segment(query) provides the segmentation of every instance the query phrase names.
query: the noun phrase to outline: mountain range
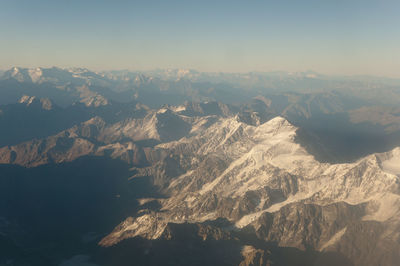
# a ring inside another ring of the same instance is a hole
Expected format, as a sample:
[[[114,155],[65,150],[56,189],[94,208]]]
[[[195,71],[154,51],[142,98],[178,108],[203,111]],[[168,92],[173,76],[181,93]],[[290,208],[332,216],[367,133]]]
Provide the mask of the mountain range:
[[[313,72],[295,73],[204,73],[191,70],[161,70],[142,72],[116,71],[95,72],[85,69],[36,68],[28,69],[15,67],[3,73],[0,79],[0,244],[5,252],[0,255],[0,265],[245,265],[396,265],[400,259],[400,127],[398,103],[400,99],[400,91],[396,80],[367,77],[330,77]]]

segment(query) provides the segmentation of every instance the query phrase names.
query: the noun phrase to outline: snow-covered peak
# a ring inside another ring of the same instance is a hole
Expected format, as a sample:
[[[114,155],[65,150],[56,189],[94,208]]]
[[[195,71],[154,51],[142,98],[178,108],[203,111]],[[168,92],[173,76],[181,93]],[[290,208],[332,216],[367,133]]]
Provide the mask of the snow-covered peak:
[[[29,69],[28,72],[32,80],[32,82],[38,82],[41,77],[42,77],[43,73],[42,69],[40,68],[36,68],[34,69]]]
[[[272,127],[290,126],[293,126],[283,117],[281,116],[277,116],[264,123]]]
[[[258,131],[262,131],[264,130],[277,132],[281,132],[285,131],[287,132],[289,131],[295,133],[295,132],[297,129],[297,127],[293,126],[290,122],[283,117],[279,116],[272,118],[272,119],[257,127]]]
[[[75,68],[71,68],[67,69],[68,72],[79,75],[80,74],[86,73],[88,72],[92,72],[88,69],[84,68],[74,67]]]
[[[166,108],[162,108],[156,111],[158,112],[156,113],[161,114],[165,113],[169,110]]]
[[[400,147],[397,147],[391,151],[378,155],[378,156],[382,161],[381,166],[382,164],[382,169],[386,172],[395,175],[400,176]]]
[[[18,74],[19,72],[20,74],[20,68],[18,67],[13,67],[12,70],[12,75],[14,75],[14,76]]]
[[[33,96],[24,95],[20,98],[19,103],[24,104],[26,104],[28,106],[33,103],[33,102],[36,98],[37,97]]]
[[[172,106],[171,109],[172,111],[177,113],[182,112],[186,110],[186,106],[182,105],[178,105],[180,106]]]
[[[43,98],[39,99],[34,96],[23,95],[20,99],[18,103],[23,104],[27,106],[31,106],[33,103],[38,104],[40,105],[42,109],[47,110],[51,110],[53,107],[53,105],[50,99],[46,98]]]
[[[188,137],[175,141],[158,145],[156,149],[166,150],[178,154],[186,161],[191,162],[180,176],[167,176],[166,179],[171,180],[166,192],[171,197],[160,201],[164,212],[154,214],[158,217],[151,228],[164,228],[168,222],[201,222],[223,217],[235,223],[238,228],[251,224],[267,212],[276,212],[286,205],[298,202],[316,204],[322,206],[342,202],[354,205],[363,204],[371,204],[375,205],[364,219],[381,221],[390,219],[400,212],[400,206],[393,203],[400,202],[400,177],[399,173],[400,157],[400,149],[395,149],[388,153],[368,156],[354,163],[338,164],[320,163],[303,147],[295,141],[297,128],[282,117],[276,117],[259,126],[245,124],[236,117],[220,119],[209,127],[198,130]],[[162,230],[156,232],[131,230],[130,228],[144,228],[135,219],[131,219],[126,227],[120,227],[107,237],[105,241],[117,242],[124,238],[139,235],[156,239]],[[138,176],[153,174],[152,169],[138,169]]]

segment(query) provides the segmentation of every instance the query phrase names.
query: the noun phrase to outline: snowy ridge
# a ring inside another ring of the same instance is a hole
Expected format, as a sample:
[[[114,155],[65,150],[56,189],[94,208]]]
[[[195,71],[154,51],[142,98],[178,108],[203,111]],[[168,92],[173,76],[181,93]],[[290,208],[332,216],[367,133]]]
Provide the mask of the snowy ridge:
[[[145,214],[153,218],[155,214],[159,219],[151,219],[158,225],[153,225],[158,229],[169,222],[199,222],[223,217],[235,223],[236,228],[241,228],[254,222],[265,212],[276,212],[286,205],[297,202],[313,203],[322,206],[338,202],[344,202],[354,205],[371,202],[375,206],[364,219],[381,221],[391,219],[400,213],[400,179],[397,166],[400,159],[400,148],[387,153],[367,156],[354,163],[340,164],[320,163],[299,144],[295,142],[297,128],[281,117],[277,117],[259,126],[251,126],[238,121],[237,116],[219,120],[211,126],[188,137],[175,141],[158,145],[157,148],[179,151],[184,157],[193,162],[184,174],[173,178],[167,190],[172,197],[161,201],[163,213]],[[135,218],[131,218],[129,223],[118,227],[104,239],[103,243],[115,243],[125,238],[139,235],[149,237],[149,231],[143,234],[141,230],[130,230],[137,227]],[[159,233],[150,237],[157,238]]]

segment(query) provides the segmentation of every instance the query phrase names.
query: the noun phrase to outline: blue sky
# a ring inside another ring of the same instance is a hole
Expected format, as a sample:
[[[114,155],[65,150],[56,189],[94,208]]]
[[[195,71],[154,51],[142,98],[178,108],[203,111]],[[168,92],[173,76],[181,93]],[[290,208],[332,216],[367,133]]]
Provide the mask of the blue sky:
[[[158,1],[148,0],[144,1],[58,0],[1,0],[0,5],[0,68],[4,69],[14,66],[32,67],[36,66],[87,67],[95,70],[118,69],[191,68],[203,71],[245,72],[250,71],[272,71],[276,70],[295,71],[312,70],[328,74],[363,74],[400,77],[400,1],[366,0],[272,1],[243,0],[239,1],[186,1],[170,0]]]

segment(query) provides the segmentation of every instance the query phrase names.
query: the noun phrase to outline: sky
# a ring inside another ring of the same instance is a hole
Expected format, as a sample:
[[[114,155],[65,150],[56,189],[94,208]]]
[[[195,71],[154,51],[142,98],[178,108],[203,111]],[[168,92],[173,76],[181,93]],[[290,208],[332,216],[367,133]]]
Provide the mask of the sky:
[[[14,66],[29,67],[84,67],[94,70],[126,69],[133,70],[146,70],[160,68],[187,68],[210,72],[287,71],[304,71],[311,70],[326,74],[341,75],[373,75],[400,78],[400,1],[384,0],[305,0],[301,1],[273,0],[211,1],[207,0],[187,1],[173,0],[113,1],[89,0],[0,0],[0,69],[7,69]]]

